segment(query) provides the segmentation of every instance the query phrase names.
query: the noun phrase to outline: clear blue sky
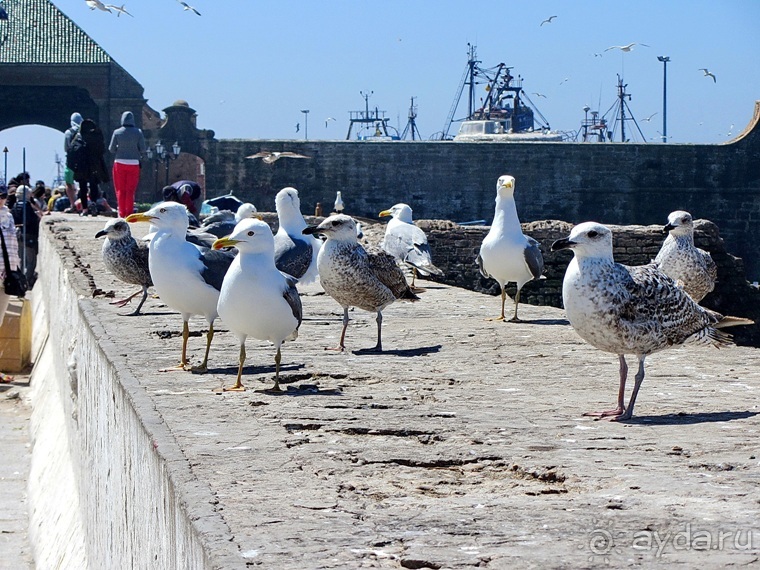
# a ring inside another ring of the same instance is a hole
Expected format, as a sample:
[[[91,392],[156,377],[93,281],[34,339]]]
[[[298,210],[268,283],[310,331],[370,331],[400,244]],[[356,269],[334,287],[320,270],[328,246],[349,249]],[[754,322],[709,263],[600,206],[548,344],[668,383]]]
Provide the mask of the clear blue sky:
[[[668,55],[668,133],[674,143],[718,143],[736,136],[750,121],[755,100],[760,100],[760,0],[742,0],[721,2],[673,0],[593,1],[544,0],[476,3],[466,0],[309,0],[270,2],[259,0],[190,0],[203,16],[184,11],[177,0],[119,0],[134,17],[89,10],[84,0],[60,0],[53,2],[144,86],[149,105],[158,111],[183,98],[198,112],[198,127],[215,130],[217,138],[304,138],[304,109],[308,109],[308,138],[343,139],[347,135],[349,111],[364,109],[360,91],[374,91],[369,104],[387,112],[393,126],[404,129],[410,97],[416,96],[419,129],[424,139],[443,128],[467,62],[467,42],[474,43],[483,66],[492,67],[503,61],[524,78],[524,87],[555,130],[577,131],[586,105],[604,113],[615,102],[617,74],[622,74],[632,96],[629,105],[648,140],[659,141],[662,128],[662,65],[656,56]],[[51,182],[55,174],[54,153],[62,151],[61,134],[41,127],[22,127],[0,132],[0,147],[9,146],[9,176],[21,170],[20,145],[27,148],[27,167],[33,177]],[[604,49],[633,42],[645,43],[628,53]],[[704,66],[717,76],[717,84],[698,70]],[[550,24],[540,25],[542,20],[557,15]],[[464,99],[457,118],[464,113]]]

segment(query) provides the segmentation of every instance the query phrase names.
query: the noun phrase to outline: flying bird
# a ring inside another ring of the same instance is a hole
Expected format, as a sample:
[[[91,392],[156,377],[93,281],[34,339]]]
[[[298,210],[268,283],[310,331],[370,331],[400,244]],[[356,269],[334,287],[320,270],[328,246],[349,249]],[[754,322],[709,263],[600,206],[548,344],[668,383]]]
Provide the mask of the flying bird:
[[[553,15],[548,18],[544,20],[540,23],[540,26],[543,26],[544,24],[551,23],[553,20],[554,19],[558,17],[555,15]]]
[[[413,223],[411,206],[399,202],[389,209],[379,213],[379,217],[393,216],[387,225],[382,245],[383,250],[395,257],[399,261],[411,267],[413,272],[411,287],[415,291],[415,280],[418,272],[424,276],[434,275],[441,276],[445,273],[432,263],[431,251],[424,231]]]
[[[546,98],[546,95],[536,92],[531,93],[535,95],[538,97]]]
[[[246,390],[241,381],[242,372],[246,357],[245,342],[248,336],[272,342],[276,346],[275,365],[275,384],[271,391],[280,391],[279,382],[280,377],[281,347],[283,341],[296,339],[302,319],[302,305],[296,286],[296,279],[279,271],[274,264],[274,238],[268,223],[257,219],[244,219],[237,225],[231,235],[221,238],[214,243],[214,250],[232,246],[238,249],[238,253],[225,275],[221,287],[218,304],[219,315],[237,338],[240,346],[238,371],[236,385],[226,390],[239,391]]]
[[[712,78],[714,82],[717,82],[716,76],[712,73],[706,68],[700,68],[699,70],[703,71],[703,75]]]
[[[510,322],[521,322],[517,315],[521,290],[525,284],[534,279],[541,279],[544,268],[544,263],[538,241],[523,234],[518,217],[514,196],[515,179],[507,174],[498,178],[495,213],[492,225],[481,246],[477,259],[480,272],[485,278],[493,278],[499,283],[501,290],[501,312],[499,317],[493,320],[505,321],[504,311],[506,296],[505,285],[510,282],[516,282],[517,286],[514,315]]]
[[[272,164],[281,158],[287,158],[308,159],[312,157],[288,151],[279,152],[277,151],[262,151],[244,158],[249,159],[256,159],[261,158],[264,163],[268,164]]]
[[[329,217],[317,226],[309,226],[302,231],[305,235],[321,234],[327,238],[318,255],[318,267],[321,284],[327,294],[337,301],[343,308],[343,326],[338,347],[334,350],[345,351],[345,335],[349,320],[348,312],[350,307],[356,307],[369,312],[377,312],[377,345],[366,352],[382,352],[382,310],[397,300],[406,300],[415,301],[419,299],[410,289],[403,273],[392,256],[381,250],[368,252],[358,241],[355,221],[349,216],[338,214]]]
[[[654,261],[659,266],[660,270],[679,284],[694,301],[698,303],[709,293],[713,290],[717,279],[717,267],[710,254],[694,245],[694,228],[692,216],[689,212],[679,210],[669,213],[668,222],[662,230],[668,234]]]
[[[142,292],[143,296],[135,311],[128,316],[138,316],[147,297],[148,289],[152,284],[149,268],[149,256],[148,243],[142,240],[138,241],[132,237],[129,225],[124,219],[118,218],[107,221],[103,229],[95,234],[96,238],[105,237],[102,249],[102,256],[106,269],[123,282],[130,284],[140,285],[142,289],[126,298],[112,302],[122,308],[136,296]]]
[[[552,251],[571,249],[574,255],[566,271],[563,282],[563,302],[568,319],[579,336],[598,349],[619,355],[619,388],[617,405],[615,409],[584,414],[616,421],[632,418],[635,401],[644,378],[644,361],[647,356],[658,351],[687,343],[705,344],[720,347],[732,344],[730,336],[719,329],[732,326],[754,324],[748,319],[724,316],[701,307],[654,264],[632,267],[616,263],[613,258],[612,232],[606,226],[593,222],[586,222],[575,226],[568,237],[553,242]],[[635,354],[638,360],[638,369],[633,390],[627,408],[624,403],[628,367],[625,358],[625,354]]]
[[[111,13],[111,10],[104,4],[99,0],[85,0],[85,2],[91,10],[99,9],[99,10]]]
[[[191,11],[200,16],[201,16],[201,13],[196,9],[185,2],[181,0],[177,0],[183,7],[184,12],[185,11]]]
[[[149,267],[154,286],[160,298],[169,307],[181,313],[183,324],[181,361],[175,370],[188,370],[187,343],[190,334],[188,322],[192,315],[203,315],[209,324],[204,358],[200,366],[190,369],[197,372],[206,372],[210,347],[214,334],[214,322],[218,316],[217,305],[220,291],[225,274],[235,256],[228,252],[212,250],[202,251],[185,239],[188,227],[187,209],[184,205],[174,202],[161,202],[144,213],[132,214],[125,219],[129,223],[148,222],[157,228],[149,247]]]
[[[645,47],[651,47],[646,44],[633,42],[624,46],[611,46],[604,50],[609,51],[615,49],[619,49],[623,52],[629,52],[633,50],[635,45],[639,45]]]
[[[117,13],[117,17],[120,17],[121,14],[129,15],[131,17],[135,17],[127,11],[126,11],[124,3],[120,6],[112,5],[107,3],[106,7],[113,10]]]
[[[641,120],[644,122],[650,122],[653,117],[659,113],[656,112]]]

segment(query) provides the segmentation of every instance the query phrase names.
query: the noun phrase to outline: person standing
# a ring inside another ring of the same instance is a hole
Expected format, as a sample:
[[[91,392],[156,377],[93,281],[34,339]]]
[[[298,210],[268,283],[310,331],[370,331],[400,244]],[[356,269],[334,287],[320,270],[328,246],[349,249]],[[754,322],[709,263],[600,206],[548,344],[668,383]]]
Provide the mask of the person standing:
[[[121,127],[114,130],[109,146],[109,151],[115,155],[112,173],[119,217],[125,218],[134,212],[134,199],[140,176],[140,161],[146,149],[146,145],[143,133],[135,124],[133,113],[125,110],[121,117]]]
[[[14,219],[6,205],[8,194],[8,190],[4,185],[0,185],[0,232],[2,232],[9,260],[9,266],[11,270],[17,269],[20,263],[16,229]],[[2,323],[10,300],[10,296],[6,294],[2,285],[5,275],[6,270],[4,260],[0,258],[0,326]],[[13,377],[4,374],[0,371],[0,383],[9,383],[13,381]]]
[[[67,165],[64,171],[64,178],[66,193],[70,203],[69,207],[64,211],[67,213],[77,212],[74,206],[76,199],[76,187],[74,181],[74,171]],[[78,132],[83,119],[80,113],[76,112],[71,115],[70,120],[71,127],[65,131],[64,142],[64,150],[67,157],[71,149],[71,145],[74,138]]]
[[[84,147],[81,151],[82,158],[74,167],[74,177],[79,186],[79,198],[82,209],[81,215],[97,215],[97,202],[100,197],[100,191],[99,184],[110,182],[110,177],[104,160],[105,144],[102,131],[92,119],[83,119],[78,134],[72,142],[70,154],[77,152],[77,148],[82,142]]]
[[[19,248],[19,254],[25,257],[25,274],[29,288],[32,288],[37,278],[36,270],[37,258],[39,247],[38,243],[40,220],[42,213],[35,204],[30,186],[22,185],[16,189],[18,194],[16,203],[10,210],[15,223],[19,228],[18,235],[24,237],[23,248]]]

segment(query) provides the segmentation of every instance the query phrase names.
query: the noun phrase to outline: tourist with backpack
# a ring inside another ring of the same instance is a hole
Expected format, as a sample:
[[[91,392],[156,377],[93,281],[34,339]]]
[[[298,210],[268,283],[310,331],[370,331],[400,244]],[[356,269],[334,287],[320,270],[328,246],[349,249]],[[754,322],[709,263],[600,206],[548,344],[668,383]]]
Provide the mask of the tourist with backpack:
[[[80,113],[76,112],[70,116],[70,128],[65,131],[64,142],[64,151],[67,158],[64,173],[64,179],[66,192],[70,205],[64,211],[68,213],[76,212],[74,205],[76,198],[76,189],[74,177],[74,171],[68,165],[69,161],[68,156],[71,149],[71,145],[74,138],[78,132],[83,118]]]
[[[73,139],[67,157],[67,166],[73,170],[74,178],[79,185],[79,198],[82,208],[80,215],[97,215],[97,202],[100,197],[100,191],[99,184],[109,182],[110,178],[104,158],[105,144],[102,131],[92,119],[83,119],[78,132]]]
[[[115,155],[112,173],[117,202],[118,212],[119,217],[125,218],[134,212],[134,204],[135,194],[140,178],[140,161],[146,149],[146,144],[142,131],[136,127],[133,112],[125,111],[121,117],[121,127],[114,131],[109,146],[109,151]]]

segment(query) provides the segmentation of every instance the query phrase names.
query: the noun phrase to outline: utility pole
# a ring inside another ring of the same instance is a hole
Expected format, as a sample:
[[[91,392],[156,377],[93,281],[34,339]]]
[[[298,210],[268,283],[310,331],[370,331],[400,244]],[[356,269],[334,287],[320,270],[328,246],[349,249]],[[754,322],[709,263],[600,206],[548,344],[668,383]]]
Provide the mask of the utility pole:
[[[658,61],[663,62],[663,119],[662,142],[665,143],[667,142],[667,64],[670,60],[670,56],[658,56]]]
[[[305,134],[305,140],[308,140],[308,113],[311,111],[307,109],[303,110],[301,110],[305,117],[305,130],[304,128]]]

